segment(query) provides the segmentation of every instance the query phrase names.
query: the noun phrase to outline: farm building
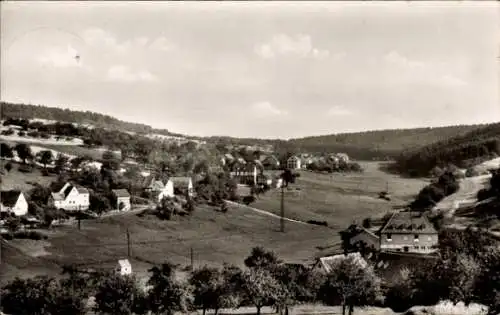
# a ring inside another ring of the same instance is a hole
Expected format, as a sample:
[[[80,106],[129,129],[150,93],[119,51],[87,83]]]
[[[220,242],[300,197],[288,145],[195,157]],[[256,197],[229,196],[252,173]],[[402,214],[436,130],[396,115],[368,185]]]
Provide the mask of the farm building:
[[[11,190],[7,191],[0,191],[0,208],[1,212],[12,213],[18,216],[22,216],[27,214],[28,210],[28,204],[24,195],[21,191],[15,190]]]
[[[302,162],[300,158],[296,156],[291,156],[291,157],[287,159],[287,168],[291,170],[300,169],[301,169],[301,162]]]
[[[174,196],[174,185],[171,179],[165,181],[159,180],[154,178],[154,176],[146,176],[142,182],[142,186],[145,191],[152,194],[153,198],[159,202],[164,198],[169,198]]]
[[[71,211],[88,210],[90,203],[90,197],[89,192],[86,188],[79,186],[74,185],[68,182],[62,187],[60,191],[56,192],[52,192],[49,203],[51,203],[55,208]]]
[[[193,196],[194,192],[194,188],[192,178],[190,177],[172,177],[169,179],[173,184],[174,190],[174,194],[176,191],[180,194],[186,193],[190,196]]]
[[[275,169],[279,168],[280,164],[280,162],[278,158],[277,158],[273,155],[262,155],[259,159],[265,169]]]
[[[117,190],[112,190],[114,196],[116,200],[116,209],[119,210],[123,211],[127,211],[131,209],[131,203],[130,196],[129,192],[125,189],[115,189]]]
[[[128,259],[124,259],[122,260],[118,260],[118,262],[115,270],[121,275],[123,276],[126,275],[131,275],[132,273],[132,267],[130,262]]]
[[[368,266],[367,261],[362,257],[360,253],[350,253],[346,255],[340,254],[331,256],[321,257],[319,258],[313,267],[313,269],[328,273],[335,269],[336,265],[340,263],[344,259],[351,258],[362,267]]]
[[[438,232],[423,214],[418,212],[395,212],[385,225],[380,232],[380,247],[381,251],[411,252],[414,253],[431,253],[435,251],[435,248],[438,243]]]
[[[375,234],[372,232],[364,228],[360,228],[362,229],[354,236],[349,239],[349,242],[351,246],[356,246],[360,244],[364,244],[367,248],[373,248],[377,250],[381,249],[380,248],[380,237]]]

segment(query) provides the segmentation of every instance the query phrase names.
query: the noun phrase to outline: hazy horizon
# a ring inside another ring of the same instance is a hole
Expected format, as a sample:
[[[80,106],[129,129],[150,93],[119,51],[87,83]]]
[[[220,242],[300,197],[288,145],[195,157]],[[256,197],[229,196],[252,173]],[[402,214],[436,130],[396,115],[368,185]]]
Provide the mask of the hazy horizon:
[[[500,30],[500,14],[497,2],[425,2],[421,3],[395,2],[280,2],[276,3],[248,2],[188,2],[184,3],[168,2],[1,2],[1,101],[92,111],[176,133],[197,136],[227,136],[251,138],[279,138],[284,139],[370,130],[401,129],[487,123],[500,121],[498,50]]]

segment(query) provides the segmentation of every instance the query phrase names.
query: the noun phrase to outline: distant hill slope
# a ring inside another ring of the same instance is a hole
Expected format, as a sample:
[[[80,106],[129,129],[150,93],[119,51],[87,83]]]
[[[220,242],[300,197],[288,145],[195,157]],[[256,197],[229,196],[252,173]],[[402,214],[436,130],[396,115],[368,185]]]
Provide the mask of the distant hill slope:
[[[36,118],[84,124],[86,123],[94,125],[95,127],[113,129],[124,131],[140,133],[155,133],[167,135],[177,135],[165,130],[160,130],[154,129],[150,126],[138,123],[126,122],[107,115],[97,113],[88,111],[75,111],[67,109],[37,105],[16,104],[4,102],[0,102],[1,110],[1,119],[10,118],[24,118],[29,119]]]
[[[482,127],[482,125],[458,125],[453,126],[430,128],[400,129],[370,131],[309,137],[289,140],[289,142],[300,150],[318,152],[344,152],[358,159],[364,159],[369,160],[374,159],[393,158],[397,156],[404,150],[419,148],[427,145],[453,137],[465,134]]]
[[[432,169],[436,166],[444,167],[449,164],[453,164],[459,167],[466,168],[492,158],[500,154],[500,123],[494,123],[480,126],[466,133],[430,144],[419,149],[406,151],[396,158],[396,162],[392,165],[391,169],[399,173],[406,174],[412,176],[427,176]]]
[[[189,139],[204,140],[211,143],[227,143],[239,145],[272,145],[278,153],[284,154],[288,152],[343,152],[355,159],[362,160],[370,160],[393,159],[399,157],[402,151],[417,150],[437,142],[445,142],[451,138],[464,136],[471,132],[482,130],[488,125],[465,125],[431,128],[381,130],[308,137],[288,140],[268,139],[235,138],[227,136],[202,137],[186,136],[174,133],[164,129],[155,129],[148,125],[122,121],[110,116],[88,111],[76,111],[51,107],[1,102],[1,118],[15,117],[24,118],[37,118],[70,122],[91,124],[97,127],[144,134],[156,133],[164,135],[185,137]],[[228,134],[232,133],[228,129]]]

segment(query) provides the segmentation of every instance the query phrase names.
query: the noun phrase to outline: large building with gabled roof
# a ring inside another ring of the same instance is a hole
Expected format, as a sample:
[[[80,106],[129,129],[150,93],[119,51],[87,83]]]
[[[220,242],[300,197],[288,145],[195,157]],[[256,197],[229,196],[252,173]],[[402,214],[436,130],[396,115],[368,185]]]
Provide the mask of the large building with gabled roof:
[[[417,212],[401,211],[403,212],[395,212],[380,231],[380,251],[387,251],[421,253],[431,253],[437,250],[438,240],[438,232],[423,213]]]

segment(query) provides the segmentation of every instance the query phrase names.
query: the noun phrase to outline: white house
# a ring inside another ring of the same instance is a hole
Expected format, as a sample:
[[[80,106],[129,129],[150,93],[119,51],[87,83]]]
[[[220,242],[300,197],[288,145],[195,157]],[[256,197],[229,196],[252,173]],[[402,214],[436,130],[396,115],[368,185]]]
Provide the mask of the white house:
[[[298,169],[302,168],[301,167],[301,160],[299,157],[295,156],[291,156],[287,161],[287,168],[291,170]]]
[[[122,260],[118,260],[118,262],[115,271],[119,273],[119,274],[123,276],[126,275],[131,275],[132,273],[132,268],[131,264],[128,259],[124,259]]]
[[[0,212],[8,212],[13,213],[17,216],[22,216],[27,214],[28,210],[28,204],[24,195],[21,191],[13,190],[7,191],[0,191]]]
[[[90,197],[89,192],[86,188],[79,186],[74,185],[68,182],[63,186],[61,190],[57,192],[53,192],[51,195],[51,202],[56,208],[70,211],[85,210],[89,210],[90,201]]]
[[[112,190],[114,196],[116,200],[116,209],[119,210],[123,211],[127,211],[131,209],[131,200],[129,192],[125,189],[115,189],[117,190]]]
[[[163,198],[167,198],[174,197],[174,185],[171,179],[166,181],[158,180],[151,176],[147,176],[142,183],[143,187],[147,192],[151,192],[154,198],[158,200],[159,203]]]

